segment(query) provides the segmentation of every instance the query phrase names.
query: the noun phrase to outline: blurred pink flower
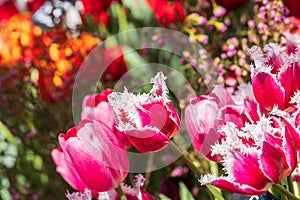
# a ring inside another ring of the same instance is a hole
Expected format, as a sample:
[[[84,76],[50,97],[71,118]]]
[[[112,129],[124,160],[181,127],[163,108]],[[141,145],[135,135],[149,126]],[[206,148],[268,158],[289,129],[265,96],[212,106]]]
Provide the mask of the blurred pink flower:
[[[228,122],[222,129],[226,136],[219,142],[212,146],[212,155],[218,155],[224,158],[221,161],[226,175],[219,177],[209,174],[201,177],[200,181],[202,185],[209,184],[231,192],[250,195],[260,194],[268,190],[270,185],[279,183],[279,181],[292,173],[296,166],[297,162],[297,158],[295,145],[292,136],[296,131],[288,120],[279,121],[278,118],[272,117],[267,118],[263,117],[255,123],[246,123],[244,127],[240,129],[232,122]]]
[[[214,161],[219,162],[221,158],[220,156],[211,156],[211,145],[221,141],[225,137],[224,133],[220,132],[220,128],[228,122],[232,122],[236,124],[237,128],[243,127],[246,122],[253,123],[260,119],[265,111],[258,105],[253,96],[250,85],[241,85],[236,95],[234,96],[235,100],[232,97],[221,85],[217,85],[210,95],[203,95],[192,99],[190,104],[185,108],[185,120],[188,132],[191,136],[194,148],[202,155]]]
[[[96,120],[102,122],[112,130],[118,138],[123,145],[124,149],[128,149],[131,145],[126,136],[123,132],[120,131],[116,128],[117,124],[116,117],[114,113],[113,109],[109,103],[108,100],[107,96],[113,92],[115,91],[111,89],[107,89],[102,92],[103,93],[97,94],[93,94],[85,96],[82,105],[81,119]]]
[[[286,54],[286,49],[280,46],[273,44],[268,44],[263,48],[267,55],[263,55],[260,48],[255,46],[248,50],[252,56],[255,62],[255,66],[256,67],[252,66],[252,84],[253,90],[255,97],[260,104],[268,110],[272,110],[276,105],[280,109],[289,111],[293,110],[294,106],[290,103],[291,99],[294,95],[300,88],[300,80],[298,76],[300,73],[300,62],[299,51],[296,52],[289,55]]]
[[[95,191],[99,192],[106,191],[117,187],[120,185],[127,175],[129,167],[129,163],[127,153],[122,149],[122,145],[115,135],[106,125],[101,122],[95,121],[83,120],[75,127],[68,130],[66,134],[59,134],[59,142],[61,149],[54,149],[52,152],[52,157],[56,164],[58,173],[74,188],[82,192],[86,188],[92,190],[95,196]]]
[[[161,71],[150,81],[154,84],[149,94],[136,94],[130,93],[125,89],[124,93],[114,92],[107,97],[115,112],[118,120],[118,129],[125,132],[132,145],[139,151],[143,153],[156,151],[162,149],[170,142],[170,139],[178,133],[180,126],[180,122],[179,117],[168,96],[168,90],[165,82],[166,78]]]

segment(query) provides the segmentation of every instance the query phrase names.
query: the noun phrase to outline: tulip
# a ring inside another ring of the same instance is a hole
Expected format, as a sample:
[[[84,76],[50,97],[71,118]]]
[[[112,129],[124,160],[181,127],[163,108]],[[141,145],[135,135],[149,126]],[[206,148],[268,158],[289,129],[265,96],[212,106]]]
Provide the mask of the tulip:
[[[296,166],[297,161],[297,157],[295,145],[292,136],[296,131],[288,120],[279,121],[277,118],[271,117],[267,118],[263,117],[254,124],[247,123],[241,130],[233,122],[229,122],[221,129],[225,133],[225,137],[222,140],[211,147],[213,155],[218,155],[223,158],[221,161],[226,175],[219,177],[209,174],[201,177],[200,181],[202,185],[209,184],[231,192],[242,194],[252,195],[261,194],[268,190],[269,186],[279,183],[281,179],[286,177],[292,173]]]
[[[146,2],[153,12],[153,13],[159,24],[165,27],[169,26],[171,24],[178,22],[182,23],[185,17],[184,10],[182,3],[178,1],[172,2],[167,1],[169,0],[146,0]]]
[[[298,18],[300,18],[300,3],[299,1],[291,0],[285,0],[283,1],[286,6],[289,10],[289,15],[294,16]]]
[[[218,85],[214,89],[211,94],[198,97],[192,99],[190,104],[185,108],[185,120],[188,131],[192,139],[193,146],[195,150],[199,151],[201,155],[217,162],[222,158],[218,156],[211,156],[211,151],[210,146],[223,139],[224,135],[219,129],[228,122],[232,122],[236,124],[239,129],[244,126],[245,122],[254,122],[260,119],[265,111],[257,104],[251,91],[251,85],[242,85],[238,92],[239,94],[234,95],[235,101],[231,96],[222,86]],[[242,94],[243,91],[246,94]]]
[[[112,130],[116,135],[125,148],[123,149],[128,149],[131,145],[128,140],[126,136],[123,132],[121,132],[116,128],[117,124],[116,123],[116,119],[115,115],[111,106],[108,102],[108,100],[107,96],[113,92],[115,91],[111,89],[107,89],[102,92],[103,93],[98,94],[86,95],[84,99],[82,105],[81,119],[96,120],[102,122]]]
[[[261,55],[261,49],[257,47],[252,47],[249,51],[253,58],[255,62],[255,66],[252,67],[252,84],[253,90],[255,97],[259,103],[261,105],[267,109],[272,110],[276,104],[280,110],[285,110],[290,111],[294,109],[294,105],[290,103],[292,95],[300,89],[300,80],[298,77],[300,70],[299,59],[297,55],[300,52],[298,51],[287,56],[286,49],[281,47],[274,44],[269,44],[265,46],[264,50],[268,55]]]
[[[117,46],[110,47],[104,50],[103,53],[103,59],[101,65],[105,71],[102,77],[102,81],[106,82],[111,81],[118,81],[127,71],[127,67],[123,54],[123,50],[121,46],[115,45]]]
[[[96,197],[98,194],[98,192],[90,188],[83,182],[74,168],[72,164],[67,161],[64,153],[62,149],[60,147],[53,150],[52,149],[51,155],[56,165],[57,165],[56,170],[64,179],[70,186],[77,190],[82,192],[86,190],[86,189],[90,190],[93,196]]]
[[[114,92],[107,97],[116,114],[118,122],[118,129],[126,134],[129,141],[137,150],[143,153],[157,151],[163,148],[170,143],[170,139],[178,133],[180,126],[180,122],[178,114],[172,105],[168,97],[168,90],[165,82],[166,78],[161,71],[150,81],[154,84],[149,94],[136,94],[130,93],[125,89],[124,93]]]
[[[76,189],[82,191],[85,186],[88,189],[99,192],[111,190],[119,186],[127,175],[129,166],[128,158],[126,152],[122,149],[122,145],[115,135],[106,125],[101,122],[95,121],[83,120],[75,127],[68,130],[66,134],[59,134],[59,143],[62,150],[61,150],[64,154],[59,153],[57,149],[52,151],[52,156],[57,165],[57,170],[68,183]]]

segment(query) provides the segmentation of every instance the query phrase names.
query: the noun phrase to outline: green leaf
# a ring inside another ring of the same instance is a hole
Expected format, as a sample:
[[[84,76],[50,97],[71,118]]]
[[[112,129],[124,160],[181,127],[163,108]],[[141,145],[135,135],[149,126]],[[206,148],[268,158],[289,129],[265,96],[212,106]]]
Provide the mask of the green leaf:
[[[15,144],[16,140],[15,142],[15,138],[7,127],[0,121],[0,136],[4,136],[4,140],[5,139],[9,142],[13,144]]]
[[[130,11],[132,15],[135,19],[140,21],[148,25],[152,25],[155,20],[155,18],[152,11],[145,1],[146,0],[122,0],[123,5],[125,5]]]
[[[214,196],[216,200],[225,200],[222,196],[222,195],[214,186],[210,185],[206,185],[206,186],[209,190]]]
[[[179,189],[180,199],[189,200],[194,200],[194,198],[187,187],[186,187],[184,183],[180,182],[179,185]]]

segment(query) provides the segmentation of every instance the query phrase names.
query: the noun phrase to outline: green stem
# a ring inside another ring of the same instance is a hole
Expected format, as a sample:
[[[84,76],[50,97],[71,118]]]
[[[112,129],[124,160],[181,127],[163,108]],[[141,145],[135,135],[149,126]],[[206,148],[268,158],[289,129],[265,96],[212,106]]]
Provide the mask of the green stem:
[[[177,154],[179,157],[180,155],[181,160],[188,166],[197,177],[199,177],[203,174],[200,171],[194,164],[185,154],[182,150],[177,147],[173,142],[169,142],[171,143],[169,144],[173,152]]]
[[[115,190],[118,194],[121,200],[127,200],[127,199],[120,185],[117,189],[116,187]]]
[[[300,199],[295,196],[295,195],[290,192],[285,188],[281,185],[279,184],[274,184],[273,187],[277,189],[280,193],[282,193],[291,200],[300,200]]]
[[[192,171],[197,177],[201,177],[202,173],[200,171],[197,166],[194,165],[194,164],[188,157],[178,146],[171,141],[170,144],[169,144],[173,152],[179,156],[180,156],[180,158]],[[220,200],[224,200],[220,191],[215,188],[214,186],[210,185],[206,185],[206,187],[211,194],[216,198],[214,199]]]
[[[293,183],[292,177],[290,174],[287,178],[288,187],[290,192],[294,194],[295,194],[295,191]]]

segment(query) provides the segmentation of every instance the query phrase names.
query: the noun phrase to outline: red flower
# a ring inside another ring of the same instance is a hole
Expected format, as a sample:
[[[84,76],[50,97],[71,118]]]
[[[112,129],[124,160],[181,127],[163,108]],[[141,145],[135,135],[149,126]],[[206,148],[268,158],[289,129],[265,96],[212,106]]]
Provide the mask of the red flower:
[[[168,97],[168,90],[165,81],[166,77],[164,77],[163,73],[159,72],[150,82],[154,84],[152,89],[149,94],[140,94],[136,95],[125,90],[123,93],[114,92],[107,97],[115,112],[118,120],[118,129],[125,132],[132,145],[139,151],[143,153],[156,151],[162,149],[170,142],[170,138],[174,136],[178,133],[180,126],[180,122],[178,114],[172,105]]]
[[[0,5],[0,22],[4,20],[7,20],[14,15],[18,13],[19,13],[19,12],[13,0],[8,0],[6,1]]]
[[[131,145],[127,138],[125,134],[117,129],[116,117],[110,104],[109,104],[107,96],[113,92],[115,91],[111,89],[107,89],[102,92],[103,93],[98,94],[94,94],[85,96],[85,97],[82,104],[82,108],[81,119],[96,120],[102,122],[108,126],[116,135],[119,139],[120,141],[123,145],[125,149],[128,149]]]
[[[127,71],[127,67],[123,56],[123,52],[122,47],[118,46],[113,46],[103,51],[103,56],[102,63],[101,65],[104,71],[104,73],[102,77],[102,81],[106,82],[109,81],[118,81]]]
[[[87,15],[88,14],[92,15],[95,21],[97,22],[101,22],[106,25],[108,25],[108,18],[107,11],[110,6],[112,2],[120,2],[120,0],[103,0],[99,1],[87,0],[81,0],[81,1],[83,4],[83,15]]]
[[[300,1],[290,0],[285,0],[283,1],[286,6],[289,10],[289,15],[294,16],[298,18],[300,18]]]
[[[28,1],[27,2],[27,6],[28,10],[32,12],[36,12],[47,0],[30,0]]]
[[[146,0],[149,6],[152,10],[155,16],[155,17],[159,23],[161,25],[165,27],[169,26],[171,24],[178,22],[182,23],[184,19],[185,15],[184,14],[184,9],[182,3],[178,1],[172,2],[167,1],[169,0]]]
[[[78,126],[68,130],[66,134],[59,134],[59,142],[61,149],[56,149],[52,151],[52,156],[57,166],[57,170],[64,179],[74,187],[74,188],[83,192],[84,187],[87,186],[86,189],[90,189],[99,192],[111,190],[119,186],[127,175],[129,166],[128,158],[126,152],[122,149],[122,145],[115,135],[103,122],[85,120],[80,122]],[[97,198],[97,193],[93,195]]]
[[[264,55],[261,54],[261,49],[257,47],[252,47],[249,51],[255,61],[255,68],[253,65],[252,72],[252,84],[253,90],[255,97],[260,104],[268,110],[272,110],[274,106],[278,106],[279,109],[284,110],[291,110],[294,106],[290,103],[291,99],[298,90],[300,90],[300,80],[298,76],[300,72],[300,68],[299,55],[298,57],[299,50],[295,53],[288,55],[287,56],[286,49],[281,47],[274,44],[270,44],[265,46],[264,51],[268,54]]]
[[[228,11],[236,10],[237,9],[243,6],[244,6],[250,2],[250,0],[215,0],[215,1],[218,5],[223,7]]]

